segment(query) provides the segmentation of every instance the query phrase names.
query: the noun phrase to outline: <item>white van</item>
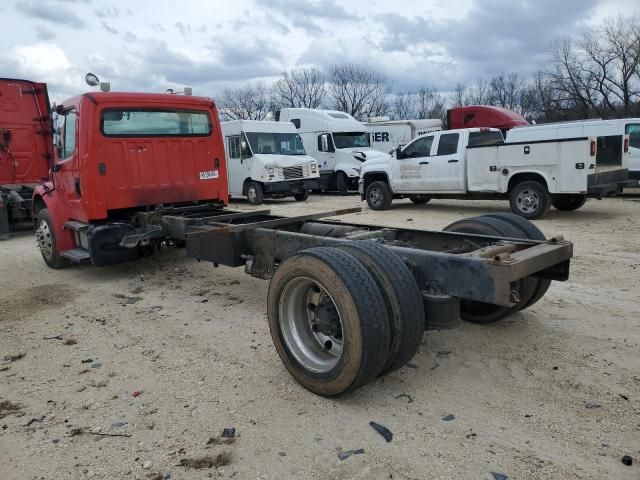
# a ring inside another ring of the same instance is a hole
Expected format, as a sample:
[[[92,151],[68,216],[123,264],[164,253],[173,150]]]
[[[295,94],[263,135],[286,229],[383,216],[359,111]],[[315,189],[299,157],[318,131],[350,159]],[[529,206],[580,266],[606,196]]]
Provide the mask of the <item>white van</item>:
[[[597,163],[602,166],[609,165],[613,167],[623,166],[629,170],[629,179],[640,180],[640,118],[629,118],[625,119],[603,120],[591,120],[572,122],[541,124],[534,126],[513,128],[507,132],[506,141],[511,142],[531,141],[575,137],[597,137]]]
[[[315,184],[319,176],[319,168],[316,161],[306,154],[302,141],[293,124],[269,121],[238,120],[221,123],[227,164],[229,191],[230,196],[245,196],[251,204],[257,205],[262,203],[264,197],[280,197],[293,196],[296,201],[305,201],[308,197],[309,191]]]
[[[443,129],[443,122],[439,119],[390,120],[388,117],[374,117],[364,124],[371,137],[371,146],[375,149],[385,153],[390,153],[400,146],[404,146],[417,137],[423,135]]]
[[[370,147],[370,137],[363,124],[348,114],[340,111],[299,108],[287,108],[276,112],[275,118],[281,122],[293,124],[302,138],[308,154],[317,160],[320,168],[320,178],[315,189],[322,190],[336,190],[344,195],[350,190],[357,190],[361,164],[367,160],[384,156],[388,156]]]

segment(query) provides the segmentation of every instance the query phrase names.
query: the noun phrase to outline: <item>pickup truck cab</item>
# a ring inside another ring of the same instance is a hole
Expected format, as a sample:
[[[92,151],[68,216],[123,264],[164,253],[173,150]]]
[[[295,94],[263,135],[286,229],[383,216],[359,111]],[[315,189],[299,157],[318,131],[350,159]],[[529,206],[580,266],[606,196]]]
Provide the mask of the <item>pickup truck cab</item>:
[[[297,134],[295,126],[291,123],[270,121],[239,120],[221,123],[224,140],[229,180],[229,196],[245,196],[252,205],[260,205],[265,197],[280,197],[293,196],[296,201],[305,201],[319,174],[318,162],[306,154],[301,137]]]
[[[612,177],[611,166],[600,167],[596,160],[596,139],[583,137],[523,142],[505,143],[501,131],[493,128],[472,128],[436,132],[419,137],[403,148],[398,148],[394,156],[387,160],[379,159],[365,162],[361,170],[360,194],[372,209],[381,210],[389,208],[393,199],[406,197],[417,204],[427,203],[431,198],[486,199],[508,199],[514,213],[529,219],[542,217],[552,205],[561,210],[575,210],[581,207],[589,196],[599,197],[620,192],[626,181],[618,176]],[[620,174],[626,179],[625,170]]]

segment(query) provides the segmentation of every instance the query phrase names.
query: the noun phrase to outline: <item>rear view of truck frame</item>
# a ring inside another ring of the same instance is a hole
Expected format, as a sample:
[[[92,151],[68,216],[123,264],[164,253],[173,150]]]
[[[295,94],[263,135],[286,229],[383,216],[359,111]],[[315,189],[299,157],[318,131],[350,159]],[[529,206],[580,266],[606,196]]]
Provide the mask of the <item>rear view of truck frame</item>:
[[[286,368],[299,383],[316,394],[331,396],[349,392],[406,364],[416,353],[425,329],[454,328],[461,319],[481,323],[495,322],[540,301],[553,280],[567,280],[573,245],[559,237],[548,240],[531,222],[511,214],[493,214],[455,222],[440,232],[365,225],[324,219],[356,210],[350,210],[292,217],[273,216],[269,211],[239,212],[228,210],[227,173],[218,114],[212,101],[208,98],[159,94],[92,92],[65,101],[46,115],[34,116],[34,94],[42,105],[46,105],[46,85],[23,80],[4,80],[0,86],[13,89],[17,104],[22,110],[23,144],[37,144],[45,154],[30,157],[49,177],[34,190],[32,215],[36,219],[36,238],[44,261],[52,269],[83,262],[105,266],[134,260],[161,247],[186,245],[187,255],[219,266],[242,267],[252,276],[270,280],[268,295],[268,320],[274,345]]]

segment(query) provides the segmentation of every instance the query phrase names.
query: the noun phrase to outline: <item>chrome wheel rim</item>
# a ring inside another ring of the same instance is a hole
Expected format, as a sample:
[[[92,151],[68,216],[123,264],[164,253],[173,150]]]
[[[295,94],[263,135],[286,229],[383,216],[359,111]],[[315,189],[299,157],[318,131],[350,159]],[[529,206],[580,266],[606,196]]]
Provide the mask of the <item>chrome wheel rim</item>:
[[[47,222],[43,220],[40,224],[36,232],[36,237],[38,245],[42,254],[46,258],[51,258],[53,251],[53,239],[51,231]]]
[[[370,203],[376,206],[380,205],[382,201],[383,197],[382,192],[380,188],[375,187],[370,189],[369,193],[369,197]]]
[[[525,213],[531,213],[538,209],[540,203],[540,199],[537,192],[527,189],[519,192],[516,198],[516,203],[519,210]]]
[[[290,353],[303,368],[314,373],[325,373],[335,368],[343,355],[343,323],[334,300],[325,288],[319,282],[307,277],[299,277],[289,281],[284,287],[279,301],[279,316],[281,333]]]

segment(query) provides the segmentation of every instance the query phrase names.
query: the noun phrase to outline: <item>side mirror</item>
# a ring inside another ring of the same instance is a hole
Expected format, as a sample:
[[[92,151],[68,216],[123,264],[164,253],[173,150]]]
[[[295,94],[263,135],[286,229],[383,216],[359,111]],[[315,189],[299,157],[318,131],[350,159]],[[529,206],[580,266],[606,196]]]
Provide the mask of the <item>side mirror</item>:
[[[324,134],[322,135],[321,136],[321,151],[326,152],[330,151],[329,150],[328,134]]]
[[[406,158],[406,156],[402,150],[402,149],[399,145],[396,149],[395,154],[396,152],[396,159],[401,159]]]

